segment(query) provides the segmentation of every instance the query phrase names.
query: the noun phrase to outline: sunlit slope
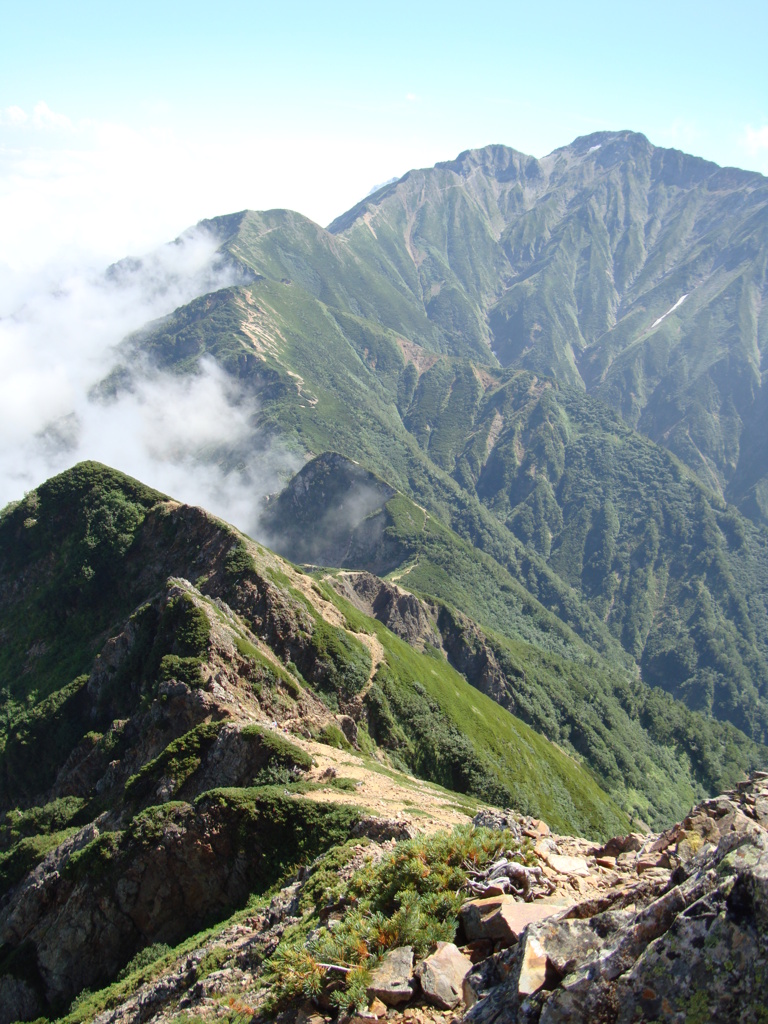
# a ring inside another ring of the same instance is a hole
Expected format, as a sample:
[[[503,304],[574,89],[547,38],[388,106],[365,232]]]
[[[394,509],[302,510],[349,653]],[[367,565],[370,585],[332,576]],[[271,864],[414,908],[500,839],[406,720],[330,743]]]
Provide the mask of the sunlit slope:
[[[768,735],[768,613],[766,609],[768,550],[764,534],[686,472],[680,464],[581,391],[529,373],[483,367],[416,348],[392,333],[327,307],[299,287],[267,280],[202,298],[151,329],[135,341],[161,365],[189,372],[203,354],[210,354],[260,396],[260,425],[311,454],[332,449],[360,462],[437,514],[445,523],[512,573],[533,595],[601,653],[624,651],[641,667],[644,679],[764,741]]]
[[[539,161],[499,146],[463,153],[454,161],[411,173],[364,201],[329,227],[357,252],[393,271],[410,261],[411,291],[421,296],[427,313],[455,340],[451,352],[475,357],[487,345],[504,365],[529,369],[588,389],[656,441],[669,447],[706,482],[754,516],[765,513],[766,457],[754,442],[765,416],[761,373],[766,331],[766,262],[768,258],[768,182],[759,174],[721,167],[679,152],[653,147],[644,136],[629,132],[602,132],[579,139]]]
[[[96,463],[85,463],[43,485],[5,513],[0,523],[0,581],[6,594],[0,627],[14,641],[3,648],[4,727],[0,757],[0,797],[4,807],[45,805],[57,792],[64,765],[91,764],[75,774],[77,794],[96,810],[137,799],[126,779],[191,727],[229,714],[235,721],[292,720],[300,733],[317,729],[343,738],[333,720],[340,712],[357,719],[365,742],[391,751],[401,765],[460,792],[545,815],[561,828],[604,835],[627,825],[626,818],[583,768],[506,711],[478,693],[442,657],[411,650],[379,624],[348,608],[336,609],[340,601],[268,551],[202,511],[181,506]],[[32,764],[28,753],[40,747]]]
[[[736,778],[747,765],[763,763],[768,752],[731,726],[715,723],[638,680],[611,656],[600,656],[527,591],[519,580],[385,482],[336,455],[324,455],[308,464],[266,511],[265,526],[273,531],[271,542],[290,558],[388,574],[386,578],[425,598],[433,626],[422,638],[428,644],[438,642],[471,683],[590,765],[599,780],[625,807],[661,822],[698,793],[717,789],[726,776]]]

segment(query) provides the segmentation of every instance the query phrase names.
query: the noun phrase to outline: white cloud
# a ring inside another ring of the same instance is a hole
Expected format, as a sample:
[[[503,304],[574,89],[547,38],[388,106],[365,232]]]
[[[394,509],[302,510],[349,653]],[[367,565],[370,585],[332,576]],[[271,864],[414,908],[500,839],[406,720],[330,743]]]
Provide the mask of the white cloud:
[[[297,460],[266,444],[254,425],[257,408],[253,400],[211,361],[203,362],[198,375],[181,378],[149,368],[133,367],[136,372],[132,390],[111,401],[96,401],[89,393],[118,360],[115,347],[130,332],[199,295],[230,283],[230,272],[217,268],[215,239],[200,231],[193,231],[141,261],[122,264],[108,276],[73,271],[52,286],[50,276],[16,277],[12,291],[0,297],[0,508],[50,476],[84,459],[96,459],[138,478],[184,501],[201,504],[251,533],[255,530],[260,496],[280,486],[280,479],[297,467]],[[239,470],[227,473],[215,461],[222,450],[238,453]]]
[[[49,107],[44,101],[40,101],[34,105],[31,119],[31,123],[33,127],[40,129],[54,128],[59,129],[72,129],[73,125],[71,121],[66,115],[54,112]]]
[[[745,130],[744,141],[745,146],[748,152],[755,154],[768,149],[768,124],[756,129],[748,125]]]
[[[17,106],[10,106],[0,110],[0,126],[7,125],[12,125],[14,126],[24,124],[28,119],[27,113],[21,108]]]
[[[0,267],[26,273],[47,263],[80,262],[88,255],[95,266],[159,245],[201,219],[242,209],[293,208],[324,225],[364,197],[372,181],[379,181],[404,167],[423,166],[445,157],[445,151],[428,151],[420,140],[415,153],[413,140],[335,136],[316,127],[314,134],[283,127],[264,132],[257,119],[236,127],[213,125],[183,134],[151,123],[134,126],[89,118],[73,119],[40,102],[31,113],[6,106],[0,120]],[[146,113],[163,124],[162,114]]]

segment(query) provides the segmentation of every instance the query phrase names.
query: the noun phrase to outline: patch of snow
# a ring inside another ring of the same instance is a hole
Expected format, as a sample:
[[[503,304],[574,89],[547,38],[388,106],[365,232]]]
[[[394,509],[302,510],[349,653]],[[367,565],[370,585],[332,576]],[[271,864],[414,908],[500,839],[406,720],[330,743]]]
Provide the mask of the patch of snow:
[[[664,319],[678,308],[684,301],[688,297],[688,293],[681,296],[673,306],[653,323],[651,328],[652,330],[658,326]]]
[[[591,153],[601,148],[601,144],[596,144],[588,149],[587,153]]]

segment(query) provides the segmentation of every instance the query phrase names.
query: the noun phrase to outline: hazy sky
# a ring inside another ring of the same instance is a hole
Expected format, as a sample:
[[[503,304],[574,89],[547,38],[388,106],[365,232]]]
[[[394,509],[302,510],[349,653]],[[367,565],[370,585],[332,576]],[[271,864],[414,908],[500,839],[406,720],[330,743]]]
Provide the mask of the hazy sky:
[[[55,258],[108,260],[147,249],[202,218],[243,208],[292,207],[325,224],[382,180],[454,156],[463,149],[500,142],[539,156],[597,129],[641,130],[657,145],[674,146],[717,161],[768,172],[768,5],[764,0],[622,3],[587,2],[514,3],[345,3],[136,0],[126,4],[0,0],[0,270],[29,271]]]

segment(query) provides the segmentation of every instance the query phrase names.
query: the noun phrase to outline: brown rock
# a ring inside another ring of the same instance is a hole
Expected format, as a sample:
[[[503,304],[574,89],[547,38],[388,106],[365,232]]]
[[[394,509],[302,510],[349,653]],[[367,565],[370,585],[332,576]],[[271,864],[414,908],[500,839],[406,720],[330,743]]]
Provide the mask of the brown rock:
[[[555,913],[559,908],[539,903],[520,903],[511,896],[502,896],[488,899],[471,900],[464,904],[460,911],[460,917],[467,939],[473,941],[481,939],[499,940],[508,946],[517,941],[521,933],[530,922],[543,919]]]
[[[585,877],[589,876],[590,871],[586,861],[583,857],[569,856],[558,854],[548,854],[546,860],[550,867],[562,874],[577,875]]]
[[[616,864],[616,858],[609,856],[596,856],[596,862],[599,866],[611,869],[615,868]]]
[[[436,952],[425,959],[417,968],[417,972],[425,998],[432,1004],[441,1009],[452,1009],[457,1006],[461,998],[463,981],[472,966],[472,961],[460,952],[453,943],[438,942]]]
[[[538,819],[534,819],[527,827],[522,830],[523,834],[531,838],[537,838],[546,837],[551,834],[550,829],[546,822]]]
[[[529,995],[543,987],[546,981],[547,965],[547,955],[538,940],[533,937],[529,937],[526,942],[518,984],[518,993],[522,996]]]
[[[387,1007],[384,1002],[377,998],[374,998],[368,1007],[367,1011],[367,1015],[371,1017],[378,1018],[386,1016],[387,1012]]]

